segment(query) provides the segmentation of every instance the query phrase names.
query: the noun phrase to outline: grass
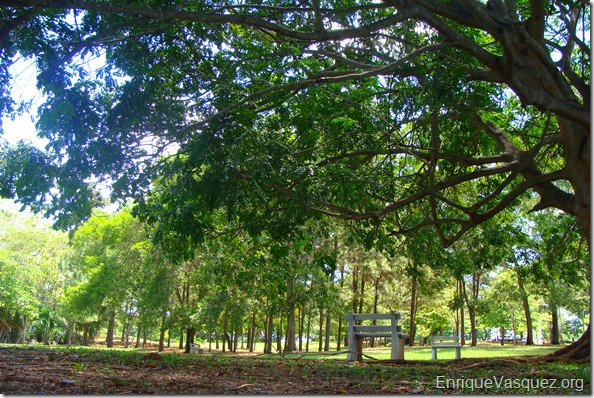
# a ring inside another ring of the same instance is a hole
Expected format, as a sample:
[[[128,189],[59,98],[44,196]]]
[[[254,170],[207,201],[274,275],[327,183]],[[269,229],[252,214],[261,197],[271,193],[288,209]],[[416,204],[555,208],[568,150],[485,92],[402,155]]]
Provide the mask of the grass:
[[[536,346],[506,345],[502,346],[498,344],[483,343],[473,347],[461,347],[461,358],[489,358],[504,357],[527,356],[542,356],[558,350],[560,346]],[[405,359],[410,360],[431,360],[431,349],[428,347],[405,347]],[[383,348],[373,348],[363,349],[363,353],[378,359],[390,359],[390,349]],[[438,360],[455,359],[455,349],[438,349],[437,354]]]
[[[472,347],[466,346],[461,349],[461,358],[498,358],[522,356],[542,356],[558,350],[562,346],[538,346],[506,345],[502,346],[494,343],[479,343],[477,347]],[[406,346],[404,352],[405,359],[408,360],[418,361],[431,360],[431,349],[428,347],[410,347]],[[377,347],[373,348],[364,348],[363,353],[369,359],[379,359],[381,360],[390,359],[390,347]],[[347,354],[337,354],[329,355],[313,351],[306,354],[308,358],[317,359],[345,359]],[[455,359],[455,349],[438,349],[437,353],[438,361]],[[287,354],[282,356],[286,358],[299,358],[305,354]],[[270,356],[278,356],[278,354],[273,354]]]

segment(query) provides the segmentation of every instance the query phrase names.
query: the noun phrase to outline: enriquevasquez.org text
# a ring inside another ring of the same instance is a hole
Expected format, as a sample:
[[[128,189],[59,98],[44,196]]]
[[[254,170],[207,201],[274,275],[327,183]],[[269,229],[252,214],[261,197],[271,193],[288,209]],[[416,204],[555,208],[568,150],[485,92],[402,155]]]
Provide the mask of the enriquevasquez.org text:
[[[468,390],[472,391],[497,389],[516,390],[522,390],[529,392],[532,390],[553,390],[561,388],[573,390],[579,392],[583,391],[584,380],[582,379],[527,378],[508,378],[504,376],[487,378],[448,378],[444,376],[436,376],[436,389],[451,389]]]

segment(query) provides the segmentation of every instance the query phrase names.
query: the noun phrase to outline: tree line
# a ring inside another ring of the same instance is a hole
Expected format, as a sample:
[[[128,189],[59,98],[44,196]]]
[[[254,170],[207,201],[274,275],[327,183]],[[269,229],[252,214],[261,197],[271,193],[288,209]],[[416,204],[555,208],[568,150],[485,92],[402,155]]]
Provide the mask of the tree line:
[[[499,335],[534,343],[537,332],[541,340],[555,344],[577,338],[583,332],[589,309],[589,264],[583,240],[570,217],[552,212],[518,220],[510,218],[485,226],[446,251],[430,233],[396,240],[382,251],[366,247],[352,230],[327,220],[309,224],[285,241],[250,238],[244,231],[229,229],[229,233],[205,240],[188,259],[167,251],[166,246],[154,243],[154,230],[134,217],[129,206],[113,214],[97,213],[70,235],[53,230],[38,218],[4,210],[0,221],[2,225],[0,269],[2,342],[28,343],[32,339],[45,343],[92,345],[98,335],[106,336],[105,344],[112,348],[118,339],[126,347],[137,347],[149,340],[158,340],[159,350],[172,346],[171,339],[188,353],[194,341],[208,342],[208,348],[223,351],[254,350],[256,342],[264,342],[263,352],[325,351],[345,349],[345,315],[348,310],[366,313],[385,312],[394,309],[403,313],[403,330],[411,334],[411,345],[423,343],[427,336],[439,333],[460,335],[466,344],[475,345],[480,341],[495,339],[495,328]],[[560,323],[561,310],[567,315]]]

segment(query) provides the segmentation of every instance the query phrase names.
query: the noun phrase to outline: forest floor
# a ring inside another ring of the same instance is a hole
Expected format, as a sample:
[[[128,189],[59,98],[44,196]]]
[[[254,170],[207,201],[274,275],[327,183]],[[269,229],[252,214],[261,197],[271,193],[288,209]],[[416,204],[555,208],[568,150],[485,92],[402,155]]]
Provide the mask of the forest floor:
[[[235,356],[227,354],[191,354],[144,352],[133,350],[116,350],[30,346],[0,346],[0,393],[29,395],[38,394],[272,394],[409,394],[413,393],[436,394],[458,393],[541,394],[590,394],[590,363],[548,362],[541,357],[492,358],[471,358],[458,360],[390,362],[380,361],[347,362],[343,359],[313,359],[305,357],[294,359],[258,356]]]

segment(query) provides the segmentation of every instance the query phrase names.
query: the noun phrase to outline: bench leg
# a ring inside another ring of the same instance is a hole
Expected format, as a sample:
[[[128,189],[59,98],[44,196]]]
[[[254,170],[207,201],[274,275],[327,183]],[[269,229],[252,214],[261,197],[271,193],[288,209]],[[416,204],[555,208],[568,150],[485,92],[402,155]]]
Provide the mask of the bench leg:
[[[432,360],[437,360],[437,353],[436,355],[437,350],[436,348],[432,348]]]
[[[356,349],[357,353],[356,356],[356,360],[360,362],[363,360],[362,357],[363,339],[363,337],[357,336],[356,337]]]

